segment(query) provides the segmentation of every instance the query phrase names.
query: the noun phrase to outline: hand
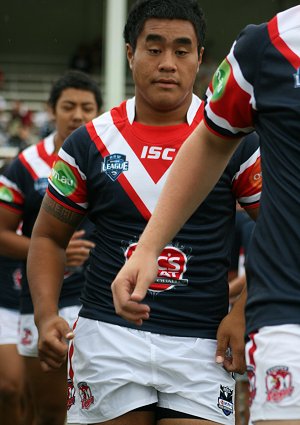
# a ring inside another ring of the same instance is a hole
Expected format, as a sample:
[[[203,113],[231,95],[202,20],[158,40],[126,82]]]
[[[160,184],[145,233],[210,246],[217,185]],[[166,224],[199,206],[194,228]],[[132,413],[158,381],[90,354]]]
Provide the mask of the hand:
[[[66,267],[78,267],[82,266],[89,256],[90,251],[95,245],[94,243],[88,240],[82,238],[85,233],[84,229],[83,230],[75,231],[70,241],[66,250]]]
[[[246,371],[245,354],[245,343],[244,339],[245,335],[245,322],[243,313],[232,310],[221,322],[218,329],[217,336],[216,362],[223,365],[228,372],[236,372],[242,374]]]
[[[149,255],[145,255],[141,252],[135,252],[122,268],[116,277],[112,284],[112,290],[115,309],[116,313],[125,319],[134,323],[137,325],[142,325],[143,321],[149,318],[150,310],[148,305],[139,303],[144,299],[149,286],[155,279],[157,275],[157,259]]]
[[[68,349],[68,345],[67,341],[73,339],[74,335],[73,332],[66,321],[62,318],[56,315],[43,322],[40,322],[38,327],[39,333],[38,351],[42,369],[47,372],[51,370],[60,368],[61,366],[66,360]]]

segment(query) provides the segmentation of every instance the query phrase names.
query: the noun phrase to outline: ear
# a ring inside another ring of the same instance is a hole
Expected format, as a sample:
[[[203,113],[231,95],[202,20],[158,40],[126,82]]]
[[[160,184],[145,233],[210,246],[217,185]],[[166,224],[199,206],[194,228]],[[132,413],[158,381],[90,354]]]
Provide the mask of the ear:
[[[126,50],[127,58],[130,69],[132,69],[134,57],[134,54],[132,46],[128,43],[126,45]]]
[[[199,71],[199,68],[202,62],[203,55],[204,51],[204,47],[201,47],[198,59],[198,63],[197,72]]]

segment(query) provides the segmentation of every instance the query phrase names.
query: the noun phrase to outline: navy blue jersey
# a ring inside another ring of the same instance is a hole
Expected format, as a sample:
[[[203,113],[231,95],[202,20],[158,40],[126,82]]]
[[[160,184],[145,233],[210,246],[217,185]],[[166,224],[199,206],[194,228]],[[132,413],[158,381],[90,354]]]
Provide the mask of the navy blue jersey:
[[[21,278],[22,274],[21,267],[21,261],[1,256],[0,257],[0,286],[1,290],[0,295],[0,307],[6,308],[8,309],[19,310],[21,286]]]
[[[134,251],[140,235],[152,213],[171,166],[181,145],[203,118],[203,104],[195,95],[187,114],[187,123],[171,126],[147,126],[134,121],[135,98],[128,100],[75,132],[67,139],[59,153],[59,158],[53,168],[47,193],[56,201],[80,213],[89,215],[96,227],[95,239],[96,247],[92,250],[86,283],[82,298],[81,316],[129,327],[136,327],[116,315],[112,301],[111,284],[119,270]],[[151,318],[143,323],[142,329],[163,334],[215,338],[218,325],[228,310],[228,292],[227,275],[231,247],[230,236],[233,231],[236,199],[246,208],[257,207],[261,189],[260,156],[257,136],[253,135],[248,142],[240,145],[226,170],[213,191],[176,237],[165,247],[158,259],[158,276],[149,289],[146,301],[151,306]]]
[[[48,178],[53,164],[57,157],[55,153],[54,138],[54,134],[52,134],[35,145],[30,146],[21,153],[11,163],[0,178],[0,205],[11,210],[20,215],[20,220],[22,220],[22,232],[24,236],[31,237],[32,229],[40,208],[42,200],[48,184]],[[68,306],[80,304],[79,298],[84,279],[84,270],[80,268],[78,269],[66,269],[64,281],[61,292],[59,304],[60,308]],[[26,261],[22,261],[22,268],[21,313],[26,314],[33,313],[33,308],[26,273]]]
[[[260,137],[262,160],[263,188],[260,212],[250,249],[248,261],[248,301],[246,312],[248,333],[265,326],[293,323],[300,324],[300,264],[299,260],[300,244],[300,228],[299,224],[300,210],[299,174],[300,154],[300,5],[276,15],[270,22],[258,26],[252,25],[246,27],[232,47],[231,52],[219,67],[208,90],[208,100],[205,110],[206,124],[213,132],[225,137],[245,134],[255,129]]]

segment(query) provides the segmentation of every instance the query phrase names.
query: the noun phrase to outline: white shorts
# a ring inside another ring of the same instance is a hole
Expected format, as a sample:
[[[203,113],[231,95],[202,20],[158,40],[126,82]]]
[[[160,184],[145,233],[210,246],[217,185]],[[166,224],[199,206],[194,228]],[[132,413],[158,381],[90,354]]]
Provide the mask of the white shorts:
[[[20,314],[18,310],[7,309],[0,306],[0,345],[15,344],[15,346],[18,342],[19,326],[19,322]]]
[[[250,336],[250,340],[246,346],[246,356],[250,395],[250,404],[251,418],[253,422],[261,420],[300,420],[300,363],[299,359],[300,351],[300,325],[281,325],[279,326],[270,326],[261,328],[258,332]]]
[[[28,357],[38,357],[38,331],[36,326],[34,322],[34,314],[20,314],[20,330],[18,340],[18,350],[20,355]],[[77,319],[80,306],[71,306],[69,307],[65,307],[59,310],[59,315],[62,317],[68,322],[70,327],[72,328],[74,323]]]
[[[181,412],[223,424],[234,425],[234,412],[235,382],[231,374],[227,373],[222,366],[215,364],[216,340],[168,336],[137,330],[79,317],[74,331],[75,336],[69,347],[68,423],[78,423],[87,424],[107,421],[140,407],[155,403],[161,407]]]

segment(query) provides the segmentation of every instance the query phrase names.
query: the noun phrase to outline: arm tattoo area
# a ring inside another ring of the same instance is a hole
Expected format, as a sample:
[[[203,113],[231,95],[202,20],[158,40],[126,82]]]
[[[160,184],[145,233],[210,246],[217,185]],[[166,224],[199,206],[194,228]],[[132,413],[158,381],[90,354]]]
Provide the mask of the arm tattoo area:
[[[52,199],[48,196],[45,196],[44,200],[43,198],[42,206],[45,211],[59,220],[70,225],[74,227],[76,227],[81,220],[83,218],[80,215],[70,210],[65,208],[61,205],[57,203]]]

